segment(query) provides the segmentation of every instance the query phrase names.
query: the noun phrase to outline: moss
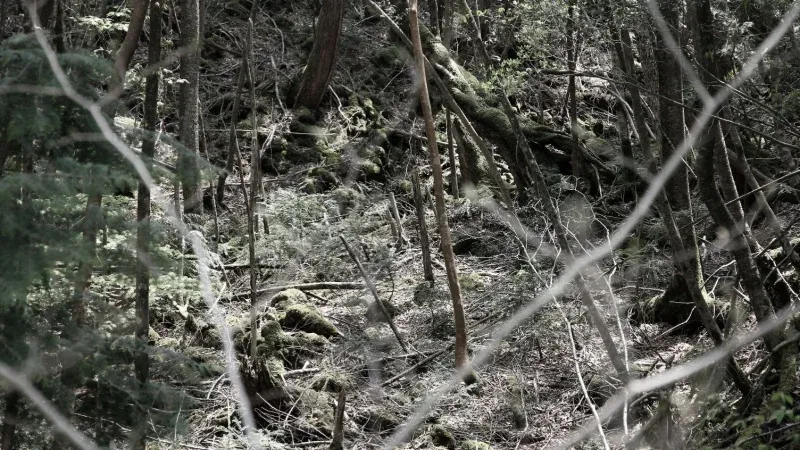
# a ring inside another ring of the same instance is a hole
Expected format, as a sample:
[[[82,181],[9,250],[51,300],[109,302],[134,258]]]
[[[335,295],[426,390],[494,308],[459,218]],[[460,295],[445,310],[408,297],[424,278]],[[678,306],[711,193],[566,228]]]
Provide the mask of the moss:
[[[281,325],[286,329],[290,329],[314,333],[326,337],[338,336],[339,332],[331,322],[330,322],[314,307],[310,305],[300,304],[296,304],[288,307],[284,316],[281,321]]]
[[[449,450],[456,450],[456,441],[452,433],[443,426],[439,424],[435,424],[429,431],[429,435],[433,444],[440,447],[445,447]]]
[[[391,331],[382,329],[377,327],[369,327],[364,330],[364,338],[375,351],[386,353],[391,353],[400,347],[396,340],[396,338]]]
[[[155,345],[160,348],[176,351],[180,346],[180,342],[178,339],[171,337],[161,338]]]
[[[462,441],[458,448],[461,450],[490,450],[493,448],[489,444],[480,441],[474,440],[465,440],[467,441]]]
[[[468,274],[459,274],[459,281],[461,288],[465,291],[472,291],[480,289],[484,287],[485,285],[482,278],[477,272],[472,272]]]
[[[319,391],[324,391],[336,393],[340,392],[343,389],[348,390],[353,388],[355,384],[349,375],[345,373],[336,371],[325,371],[318,375],[314,380],[312,384],[312,389]]]
[[[305,107],[300,107],[294,110],[296,120],[297,119],[300,122],[306,124],[314,124],[316,121],[314,114],[309,108]]]
[[[366,199],[366,197],[355,189],[348,187],[341,187],[334,190],[332,194],[339,207],[340,214],[344,214],[354,208],[361,205]]]
[[[333,397],[326,392],[320,392],[312,390],[305,390],[298,394],[301,420],[310,428],[328,435],[332,434],[334,422],[334,417],[335,405]]]
[[[293,305],[308,303],[308,299],[305,293],[297,289],[288,289],[280,292],[271,298],[270,305],[279,310],[285,309]]]
[[[260,330],[260,334],[262,339],[259,345],[259,350],[260,352],[263,346],[264,351],[268,351],[270,355],[282,348],[284,346],[287,339],[287,335],[283,331],[280,324],[276,321],[270,319],[263,324]]]
[[[153,345],[157,342],[161,340],[161,337],[158,332],[157,332],[151,327],[149,327],[148,334],[148,341],[149,345]]]

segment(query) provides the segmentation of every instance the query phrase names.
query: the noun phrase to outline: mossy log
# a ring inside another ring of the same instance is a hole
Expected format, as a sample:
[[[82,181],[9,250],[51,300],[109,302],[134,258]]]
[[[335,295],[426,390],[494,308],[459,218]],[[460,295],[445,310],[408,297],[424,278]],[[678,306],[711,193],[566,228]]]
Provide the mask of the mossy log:
[[[505,114],[499,97],[482,86],[478,79],[454,60],[449,52],[429,30],[423,27],[421,32],[426,54],[452,96],[481,136],[496,146],[500,155],[507,163],[513,175],[518,188],[523,189],[533,185],[527,170],[528,165],[522,152],[518,150],[515,134],[508,118]],[[573,173],[571,157],[573,147],[572,136],[568,133],[537,124],[524,115],[518,115],[518,121],[537,159],[541,164],[557,167],[561,173],[569,174]],[[607,173],[612,171],[599,157],[604,155],[593,155],[581,141],[581,149],[601,172]],[[599,139],[590,133],[584,133],[584,138]]]

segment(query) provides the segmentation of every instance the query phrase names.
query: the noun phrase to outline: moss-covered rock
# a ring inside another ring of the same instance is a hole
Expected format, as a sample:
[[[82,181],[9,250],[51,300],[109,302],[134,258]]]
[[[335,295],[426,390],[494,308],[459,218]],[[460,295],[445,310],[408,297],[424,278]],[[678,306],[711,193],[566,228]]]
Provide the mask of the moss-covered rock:
[[[306,178],[303,184],[303,191],[310,194],[313,193],[321,193],[334,188],[339,184],[338,178],[329,170],[323,167],[316,167],[309,170]]]
[[[366,314],[367,319],[372,322],[387,323],[388,321],[379,304],[375,301],[370,303],[367,309]],[[383,300],[382,302],[390,318],[395,318],[401,312],[397,306],[387,300]]]
[[[312,125],[316,123],[316,118],[313,111],[306,107],[299,107],[294,110],[295,117],[300,123]]]
[[[487,443],[481,441],[473,440],[466,440],[461,442],[458,448],[461,450],[492,450],[492,447]]]
[[[171,337],[167,337],[161,339],[155,343],[155,346],[161,348],[173,351],[177,351],[180,346],[180,341],[176,338]]]
[[[434,446],[441,447],[445,447],[449,450],[456,450],[456,440],[452,433],[446,429],[442,424],[436,424],[430,428],[429,433],[430,439]]]
[[[297,289],[288,289],[275,294],[270,300],[270,306],[271,306],[279,310],[284,310],[293,305],[304,304],[308,303],[308,298],[305,293]]]
[[[284,329],[303,331],[310,333],[315,333],[324,337],[332,337],[340,334],[334,325],[324,317],[314,306],[306,304],[295,304],[287,307],[285,314],[280,322]]]
[[[289,367],[295,368],[302,367],[307,360],[317,357],[324,352],[330,342],[325,338],[315,333],[295,332],[285,337],[281,344],[280,354]]]
[[[381,433],[391,432],[400,425],[401,421],[399,418],[392,413],[384,409],[377,407],[371,407],[366,410],[359,413],[355,418],[356,423],[364,427],[366,431]]]
[[[358,191],[350,187],[339,187],[332,192],[333,196],[338,205],[340,214],[344,214],[366,202],[366,197]]]
[[[351,377],[347,373],[336,371],[324,371],[315,377],[312,383],[312,389],[319,391],[325,391],[333,393],[337,393],[344,389],[348,390],[353,388],[355,384]]]
[[[465,291],[474,291],[483,288],[485,284],[481,275],[476,272],[472,272],[468,274],[459,274],[459,281],[461,288]]]

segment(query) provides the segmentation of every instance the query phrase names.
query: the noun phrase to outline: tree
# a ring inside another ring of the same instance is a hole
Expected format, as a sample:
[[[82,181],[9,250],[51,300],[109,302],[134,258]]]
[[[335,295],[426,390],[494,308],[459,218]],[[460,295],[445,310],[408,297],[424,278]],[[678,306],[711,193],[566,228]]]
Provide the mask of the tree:
[[[306,65],[303,71],[297,93],[292,102],[295,107],[303,106],[311,108],[318,107],[328,87],[337,59],[346,1],[342,0],[323,0],[316,26],[313,46]]]
[[[184,50],[180,57],[181,77],[185,81],[180,85],[179,118],[180,141],[185,148],[179,153],[178,168],[180,174],[184,200],[184,213],[191,214],[203,212],[202,193],[200,186],[201,177],[197,156],[199,149],[198,143],[199,135],[199,101],[200,39],[200,7],[199,0],[182,0],[181,5],[181,45]]]
[[[147,347],[150,324],[150,268],[147,262],[152,260],[150,253],[151,227],[150,223],[151,209],[151,194],[146,184],[140,180],[137,198],[137,220],[138,224],[136,238],[136,298],[135,302],[137,320],[135,334],[138,341],[139,350],[134,361],[135,375],[143,390],[149,378],[149,357]],[[144,110],[144,131],[149,134],[142,141],[142,153],[145,158],[151,159],[155,158],[155,135],[158,117],[159,71],[153,70],[146,78]],[[160,62],[162,26],[160,4],[156,1],[151,1],[149,15],[150,19],[148,55],[148,65],[153,68]],[[144,450],[146,443],[146,429],[143,421],[142,428],[134,431],[132,448]]]
[[[424,117],[429,159],[431,164],[434,180],[435,213],[440,236],[451,300],[453,305],[456,338],[455,343],[455,362],[458,369],[465,367],[469,362],[469,357],[467,351],[467,327],[461,297],[461,292],[452,244],[452,240],[445,209],[444,192],[444,182],[440,158],[437,147],[437,139],[425,72],[425,62],[420,35],[418,17],[418,2],[414,0],[409,0],[409,16],[414,56],[419,83],[419,96]],[[475,375],[470,373],[463,379],[468,385],[476,381]]]

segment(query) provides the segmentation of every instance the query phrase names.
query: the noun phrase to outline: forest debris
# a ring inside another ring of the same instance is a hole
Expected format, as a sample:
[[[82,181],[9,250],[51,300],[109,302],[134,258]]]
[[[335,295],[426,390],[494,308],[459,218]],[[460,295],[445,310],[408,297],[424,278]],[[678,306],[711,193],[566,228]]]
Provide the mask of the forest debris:
[[[445,447],[449,450],[456,450],[456,440],[451,432],[447,430],[444,426],[440,424],[436,424],[429,429],[429,434],[432,443],[436,446],[441,447]]]
[[[300,283],[276,286],[260,289],[256,292],[258,296],[262,296],[290,289],[295,289],[303,291],[310,290],[337,290],[362,289],[365,284],[358,282],[313,282],[311,283]],[[229,299],[249,298],[250,292],[238,292],[230,295]]]
[[[269,302],[270,306],[277,308],[279,310],[287,309],[289,306],[308,303],[308,299],[305,293],[298,289],[292,288],[280,292],[273,297]]]

